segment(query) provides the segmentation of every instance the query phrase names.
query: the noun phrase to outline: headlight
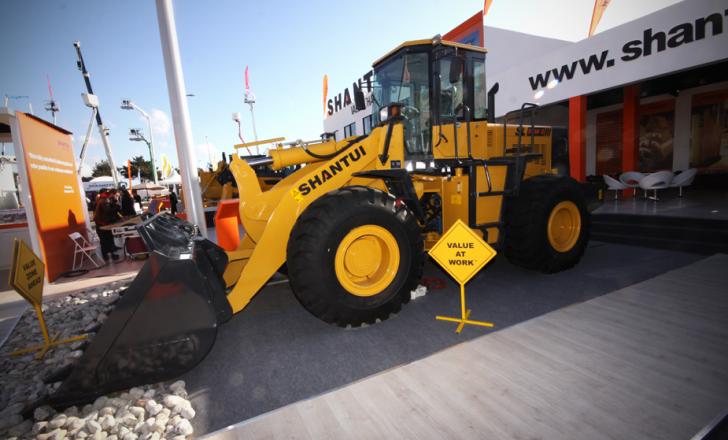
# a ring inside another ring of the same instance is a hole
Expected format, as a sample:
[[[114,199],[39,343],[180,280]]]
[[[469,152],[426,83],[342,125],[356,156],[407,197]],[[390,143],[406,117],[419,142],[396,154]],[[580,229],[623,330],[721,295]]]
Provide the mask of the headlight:
[[[389,117],[389,109],[388,107],[384,107],[379,110],[379,121],[382,122],[386,122]]]
[[[393,103],[385,107],[381,108],[379,111],[379,119],[380,123],[385,122],[390,119],[396,116],[399,116],[401,112],[400,113],[401,103]]]

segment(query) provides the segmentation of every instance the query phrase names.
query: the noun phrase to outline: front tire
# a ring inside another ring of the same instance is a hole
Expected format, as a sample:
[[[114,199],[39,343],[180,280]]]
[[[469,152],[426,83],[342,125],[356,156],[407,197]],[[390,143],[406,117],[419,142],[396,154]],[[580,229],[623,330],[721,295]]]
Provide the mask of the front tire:
[[[509,200],[507,212],[506,241],[505,254],[511,262],[523,267],[549,273],[558,272],[572,267],[579,262],[585,250],[589,235],[590,219],[583,193],[577,182],[570,177],[539,176],[523,181],[519,197]]]
[[[287,262],[290,280],[294,293],[305,308],[323,321],[344,327],[350,325],[354,327],[386,319],[410,300],[410,291],[414,289],[421,278],[423,263],[423,244],[418,225],[413,215],[404,204],[397,204],[393,196],[371,188],[349,187],[329,193],[310,205],[299,218],[290,235],[287,250]]]

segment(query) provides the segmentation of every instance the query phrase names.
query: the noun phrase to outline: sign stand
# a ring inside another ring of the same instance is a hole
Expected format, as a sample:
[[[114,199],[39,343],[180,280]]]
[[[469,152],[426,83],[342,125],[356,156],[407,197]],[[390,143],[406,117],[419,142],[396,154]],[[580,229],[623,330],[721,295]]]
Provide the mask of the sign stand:
[[[43,343],[12,352],[11,357],[37,351],[36,359],[41,359],[54,346],[86,339],[86,335],[81,335],[59,340],[60,332],[50,339],[42,310],[42,292],[44,281],[45,268],[43,263],[22,240],[15,239],[13,251],[13,261],[10,275],[9,284],[34,307],[44,339]]]
[[[494,327],[493,323],[489,322],[470,320],[471,309],[466,309],[465,284],[476,274],[498,253],[484,241],[465,224],[461,220],[457,220],[453,226],[442,236],[429,252],[430,256],[457,281],[460,286],[461,317],[436,316],[436,320],[455,322],[459,323],[456,329],[456,333],[460,333],[466,324],[487,327]]]
[[[460,318],[451,317],[443,316],[436,316],[437,321],[438,320],[456,322],[460,323],[459,324],[456,329],[455,333],[460,333],[466,324],[487,327],[492,327],[495,325],[491,322],[477,321],[468,319],[472,310],[466,309],[465,284],[459,282],[460,288],[461,314]]]

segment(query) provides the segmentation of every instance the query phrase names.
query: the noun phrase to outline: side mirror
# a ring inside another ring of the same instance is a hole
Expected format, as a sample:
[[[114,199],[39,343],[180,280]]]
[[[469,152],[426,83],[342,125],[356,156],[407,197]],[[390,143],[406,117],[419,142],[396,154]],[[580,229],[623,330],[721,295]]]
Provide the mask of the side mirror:
[[[452,57],[450,62],[449,77],[449,83],[453,84],[457,83],[460,79],[462,75],[463,66],[462,59],[457,57]]]
[[[495,120],[495,96],[499,89],[499,83],[496,82],[490,89],[487,94],[487,119],[489,123],[493,123]]]
[[[360,111],[366,109],[366,105],[364,95],[361,89],[356,89],[355,87],[354,92],[354,94],[355,108]]]

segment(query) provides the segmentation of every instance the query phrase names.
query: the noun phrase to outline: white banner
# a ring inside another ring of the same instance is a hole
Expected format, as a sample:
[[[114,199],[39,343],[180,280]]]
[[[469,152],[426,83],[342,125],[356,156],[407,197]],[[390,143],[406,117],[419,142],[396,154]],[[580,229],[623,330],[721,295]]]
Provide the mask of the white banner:
[[[671,6],[639,19],[608,30],[592,37],[550,52],[539,58],[525,60],[517,66],[491,74],[487,79],[489,86],[497,82],[501,85],[496,97],[496,114],[500,116],[511,110],[517,109],[525,102],[532,102],[541,105],[562,101],[572,97],[591,93],[723,60],[728,59],[728,3],[724,0],[689,0]]]

